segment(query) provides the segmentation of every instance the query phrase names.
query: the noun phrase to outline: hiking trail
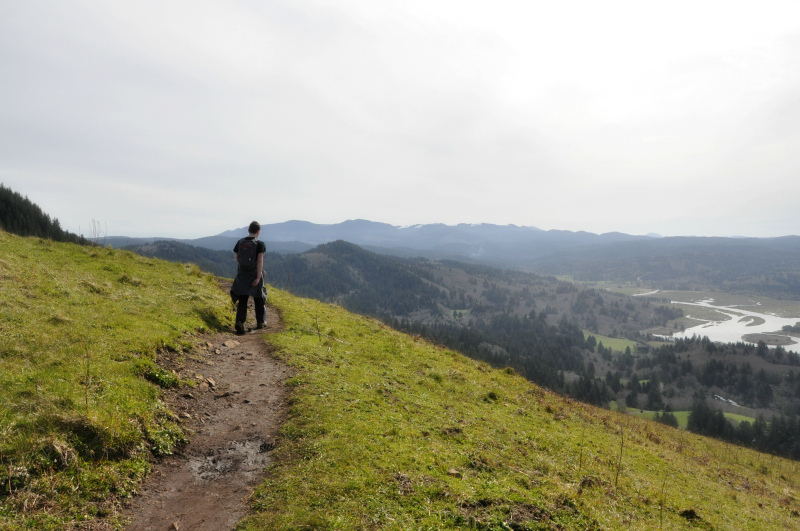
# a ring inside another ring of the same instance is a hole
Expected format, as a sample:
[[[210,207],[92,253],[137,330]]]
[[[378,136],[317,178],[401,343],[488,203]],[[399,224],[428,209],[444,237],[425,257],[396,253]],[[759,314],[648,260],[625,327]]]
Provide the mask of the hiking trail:
[[[197,381],[197,386],[162,391],[162,399],[177,416],[189,439],[174,455],[158,460],[136,497],[131,500],[127,513],[130,520],[127,530],[148,531],[229,530],[249,512],[249,498],[264,476],[287,408],[284,381],[292,375],[289,369],[270,355],[264,334],[279,331],[281,324],[276,311],[267,306],[266,328],[239,335],[224,332],[199,337],[194,349],[187,353],[162,353],[158,365],[175,371],[181,378]]]

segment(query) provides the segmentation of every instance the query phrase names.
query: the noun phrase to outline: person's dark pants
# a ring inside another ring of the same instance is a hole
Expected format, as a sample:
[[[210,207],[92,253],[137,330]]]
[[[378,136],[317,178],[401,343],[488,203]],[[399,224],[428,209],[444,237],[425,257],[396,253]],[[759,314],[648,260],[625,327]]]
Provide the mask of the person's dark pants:
[[[242,296],[237,296],[237,304],[236,321],[238,323],[244,323],[247,318],[247,311],[248,295],[244,295]],[[256,318],[257,324],[263,324],[265,320],[265,300],[261,297],[253,297],[254,301]]]

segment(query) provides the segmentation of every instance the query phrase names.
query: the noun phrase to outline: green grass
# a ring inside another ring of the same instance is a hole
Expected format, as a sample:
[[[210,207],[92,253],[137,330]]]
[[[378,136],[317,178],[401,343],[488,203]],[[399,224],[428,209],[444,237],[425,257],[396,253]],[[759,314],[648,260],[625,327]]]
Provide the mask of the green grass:
[[[610,348],[615,351],[621,352],[625,352],[626,348],[629,347],[632,354],[636,355],[638,344],[634,341],[622,338],[614,338],[597,334],[584,330],[583,332],[585,337],[594,336],[598,343],[602,342],[604,348]]]
[[[143,258],[128,252],[66,244],[32,238],[22,238],[0,232],[0,394],[0,529],[63,529],[83,520],[107,514],[117,524],[115,500],[130,495],[150,468],[151,455],[169,453],[184,437],[171,414],[158,399],[159,386],[176,385],[175,376],[158,368],[155,360],[160,349],[182,350],[187,343],[187,333],[229,324],[229,300],[211,277],[190,266]]]
[[[753,417],[748,416],[739,414],[731,413],[724,412],[724,416],[728,419],[732,421],[737,425],[743,421],[747,421],[752,424],[757,420]]]
[[[743,415],[733,413],[723,412],[724,416],[729,420],[733,421],[734,425],[738,425],[741,421],[747,421],[752,424],[755,420],[755,418]],[[681,429],[686,429],[688,424],[689,410],[681,410],[672,412],[677,419]],[[627,411],[631,414],[638,417],[650,420],[654,418],[656,412],[647,410],[635,409],[628,409]]]
[[[421,340],[397,333],[370,319],[353,316],[340,308],[293,297],[273,288],[270,297],[281,313],[286,330],[268,337],[277,355],[297,371],[289,383],[293,402],[267,479],[252,498],[256,512],[239,525],[241,529],[510,529],[658,529],[663,515],[664,529],[699,528],[764,530],[796,528],[800,522],[800,505],[792,493],[800,480],[794,463],[762,455],[651,422],[577,403],[540,389],[508,370],[497,370]],[[691,522],[679,513],[689,509],[703,519]],[[316,318],[327,335],[318,339],[314,325]],[[617,468],[623,440],[621,471]]]
[[[497,370],[332,306],[293,297],[273,288],[270,298],[282,315],[285,330],[267,337],[276,356],[292,367],[290,408],[267,478],[252,498],[254,513],[239,524],[240,529],[603,529],[658,529],[663,516],[664,529],[793,529],[800,523],[800,506],[794,493],[800,479],[794,464],[640,419],[580,404],[540,389],[508,370]],[[195,267],[150,260],[123,252],[0,235],[0,393],[0,529],[73,529],[89,518],[103,517],[113,525],[121,525],[115,501],[132,493],[149,470],[151,453],[168,453],[183,435],[158,399],[159,387],[177,384],[156,362],[158,349],[185,349],[191,332],[229,323],[227,296]],[[703,520],[688,521],[681,513],[690,509]]]

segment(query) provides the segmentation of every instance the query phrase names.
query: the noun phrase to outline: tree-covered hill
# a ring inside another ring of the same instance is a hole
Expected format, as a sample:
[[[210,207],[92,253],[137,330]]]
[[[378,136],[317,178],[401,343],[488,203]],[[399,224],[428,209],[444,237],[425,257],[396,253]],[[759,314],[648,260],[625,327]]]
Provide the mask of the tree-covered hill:
[[[59,241],[79,243],[88,243],[85,239],[62,229],[58,220],[43,212],[41,208],[22,195],[0,184],[0,229],[22,236],[34,236]]]
[[[669,309],[663,301],[630,297],[600,290],[582,288],[570,283],[529,273],[453,261],[435,261],[422,258],[402,258],[378,254],[344,241],[335,241],[299,254],[281,254],[267,250],[264,261],[267,278],[272,286],[288,290],[298,295],[336,303],[359,313],[389,319],[404,319],[428,325],[442,323],[462,326],[506,314],[522,317],[534,312],[549,324],[556,325],[566,318],[581,328],[605,335],[633,336],[651,326],[664,326],[680,316],[678,311]],[[151,244],[126,247],[136,253],[172,261],[197,263],[205,271],[232,278],[237,272],[233,252],[209,250],[174,241],[159,241]]]
[[[122,248],[141,255],[179,263],[194,263],[207,272],[225,278],[233,278],[236,273],[237,265],[232,251],[214,250],[190,245],[173,240],[159,240],[148,243],[126,246]]]

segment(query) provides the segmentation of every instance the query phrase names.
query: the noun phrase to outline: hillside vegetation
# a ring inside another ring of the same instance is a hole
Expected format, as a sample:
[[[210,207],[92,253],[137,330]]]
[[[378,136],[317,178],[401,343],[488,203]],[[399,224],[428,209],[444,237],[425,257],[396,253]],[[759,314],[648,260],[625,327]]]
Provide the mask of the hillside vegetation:
[[[62,529],[100,515],[116,521],[115,498],[129,496],[149,470],[151,455],[169,454],[184,437],[174,418],[158,399],[159,386],[184,385],[173,374],[163,371],[154,363],[161,349],[182,350],[188,333],[229,324],[229,300],[212,277],[191,266],[161,262],[123,251],[20,237],[0,232],[0,446],[0,529]]]
[[[618,285],[609,284],[597,289],[534,274],[444,260],[406,259],[376,254],[344,241],[334,241],[296,255],[265,254],[265,268],[273,286],[285,288],[293,294],[336,303],[351,311],[380,319],[399,330],[421,336],[496,367],[510,367],[529,380],[557,392],[601,407],[615,403],[636,410],[684,412],[706,406],[749,417],[746,423],[691,423],[690,429],[780,455],[797,458],[800,454],[798,357],[779,348],[768,351],[743,344],[719,345],[700,337],[671,344],[649,342],[650,333],[667,334],[697,322],[685,317],[682,310],[669,305],[669,293],[635,298],[612,292]],[[232,253],[198,248],[177,242],[161,242],[134,250],[170,260],[196,261],[203,269],[220,272],[211,266],[230,267],[229,276],[234,275]],[[705,292],[690,292],[696,297],[703,297]]]
[[[277,356],[299,372],[289,383],[294,391],[293,405],[277,451],[277,462],[254,498],[256,513],[242,524],[243,529],[431,529],[454,528],[501,529],[795,529],[800,523],[800,505],[795,494],[800,477],[795,464],[647,421],[574,402],[541,389],[508,370],[500,370],[391,329],[374,320],[353,315],[340,308],[273,290],[270,298],[282,316],[286,330],[269,338]]]
[[[454,528],[501,529],[793,529],[800,523],[800,506],[795,493],[800,479],[795,464],[653,423],[571,401],[533,385],[510,370],[497,369],[331,305],[299,298],[273,288],[269,298],[283,317],[284,331],[267,337],[277,356],[297,372],[288,382],[294,396],[266,481],[253,496],[254,513],[239,525],[243,529],[431,529]],[[171,452],[184,436],[159,398],[159,386],[191,386],[155,364],[159,349],[181,350],[188,346],[187,333],[229,324],[227,295],[195,266],[171,264],[125,252],[0,234],[0,391],[0,529],[70,529],[93,517],[120,526],[114,501],[132,494],[149,470],[152,456]]]

